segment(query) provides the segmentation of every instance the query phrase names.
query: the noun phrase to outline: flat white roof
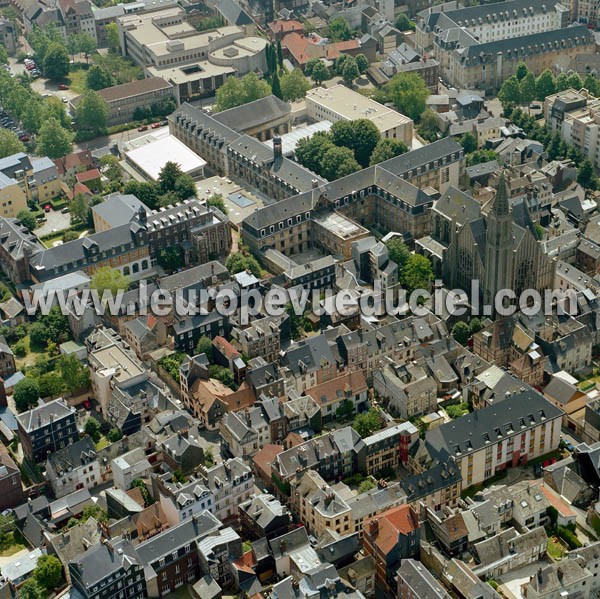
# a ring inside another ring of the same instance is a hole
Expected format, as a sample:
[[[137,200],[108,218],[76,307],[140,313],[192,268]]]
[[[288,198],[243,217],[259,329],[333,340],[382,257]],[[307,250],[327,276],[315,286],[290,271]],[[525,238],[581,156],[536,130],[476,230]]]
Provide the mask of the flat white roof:
[[[177,163],[181,168],[184,173],[192,173],[206,167],[206,161],[192,151],[184,144],[172,135],[166,135],[157,138],[143,145],[132,149],[126,152],[127,159],[134,164],[149,177],[156,182],[158,178],[160,171],[168,161]]]

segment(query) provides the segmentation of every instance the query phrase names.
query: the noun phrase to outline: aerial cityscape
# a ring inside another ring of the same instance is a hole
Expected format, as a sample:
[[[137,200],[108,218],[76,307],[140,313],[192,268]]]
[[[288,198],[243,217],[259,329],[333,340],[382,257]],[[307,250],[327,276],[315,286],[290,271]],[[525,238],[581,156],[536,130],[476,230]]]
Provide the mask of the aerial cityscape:
[[[600,599],[600,1],[596,0],[131,0],[5,0],[0,3],[0,599]]]

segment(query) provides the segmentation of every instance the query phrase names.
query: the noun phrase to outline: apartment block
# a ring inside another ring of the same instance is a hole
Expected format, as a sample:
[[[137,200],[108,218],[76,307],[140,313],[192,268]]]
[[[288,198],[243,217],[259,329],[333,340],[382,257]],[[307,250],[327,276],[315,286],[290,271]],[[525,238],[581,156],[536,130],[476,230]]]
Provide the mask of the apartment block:
[[[499,472],[512,466],[525,464],[532,459],[550,452],[558,447],[560,440],[561,423],[563,412],[534,390],[530,389],[518,392],[492,406],[486,407],[429,431],[426,434],[426,441],[434,450],[447,452],[454,460],[461,472],[463,481],[463,488],[484,482]]]

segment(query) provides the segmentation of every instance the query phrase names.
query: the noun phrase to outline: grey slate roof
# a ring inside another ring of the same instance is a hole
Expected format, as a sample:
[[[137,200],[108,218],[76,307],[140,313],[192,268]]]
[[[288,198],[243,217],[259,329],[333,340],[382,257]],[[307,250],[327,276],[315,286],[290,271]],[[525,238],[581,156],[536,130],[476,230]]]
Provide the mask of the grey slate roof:
[[[19,423],[26,432],[30,432],[46,426],[55,420],[75,414],[75,409],[68,406],[62,398],[57,399],[17,415],[17,419]]]
[[[504,439],[539,425],[545,421],[560,417],[563,412],[548,401],[539,393],[531,388],[522,392],[517,393],[494,405],[486,407],[461,417],[427,432],[426,440],[435,450],[446,450],[451,455],[464,455],[483,448],[490,443],[494,443],[500,438]]]
[[[403,559],[398,570],[398,575],[412,591],[414,596],[430,599],[450,599],[450,595],[446,592],[442,586],[433,576],[426,567],[416,560],[410,559]]]
[[[227,126],[238,131],[244,131],[261,125],[275,119],[283,117],[291,113],[291,107],[289,103],[283,101],[273,95],[270,95],[246,104],[223,111],[214,115],[214,119]]]
[[[130,222],[138,212],[142,208],[149,212],[149,208],[133,194],[128,194],[114,193],[107,196],[105,200],[99,204],[95,205],[92,210],[109,223],[111,227],[123,225]]]

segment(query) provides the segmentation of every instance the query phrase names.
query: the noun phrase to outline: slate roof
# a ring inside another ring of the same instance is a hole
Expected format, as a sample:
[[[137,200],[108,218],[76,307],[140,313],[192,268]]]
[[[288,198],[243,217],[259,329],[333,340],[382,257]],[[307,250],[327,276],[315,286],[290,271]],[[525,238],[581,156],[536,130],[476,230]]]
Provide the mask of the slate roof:
[[[140,210],[142,208],[149,212],[148,207],[134,195],[130,194],[113,193],[105,197],[104,201],[92,207],[92,211],[96,213],[100,216],[112,227],[123,225],[130,222]]]
[[[48,463],[54,471],[57,476],[61,476],[69,471],[86,465],[91,462],[96,460],[97,456],[94,443],[90,437],[86,437],[50,454],[48,458]]]
[[[461,456],[476,451],[496,442],[537,426],[544,422],[561,416],[563,412],[548,401],[532,388],[515,394],[501,402],[468,414],[427,432],[426,437],[427,442],[437,450],[444,449],[451,455]]]
[[[273,95],[270,95],[246,104],[223,111],[215,114],[213,118],[217,121],[237,131],[245,131],[291,114],[291,105]]]
[[[426,567],[416,560],[410,559],[402,559],[400,567],[397,572],[399,579],[399,585],[401,580],[412,590],[413,596],[431,599],[450,599],[450,595],[446,592],[442,586],[433,576]]]
[[[62,398],[59,398],[50,402],[35,407],[30,410],[17,415],[17,420],[26,432],[31,432],[48,425],[52,422],[58,419],[70,416],[74,416],[75,409],[68,406]]]

